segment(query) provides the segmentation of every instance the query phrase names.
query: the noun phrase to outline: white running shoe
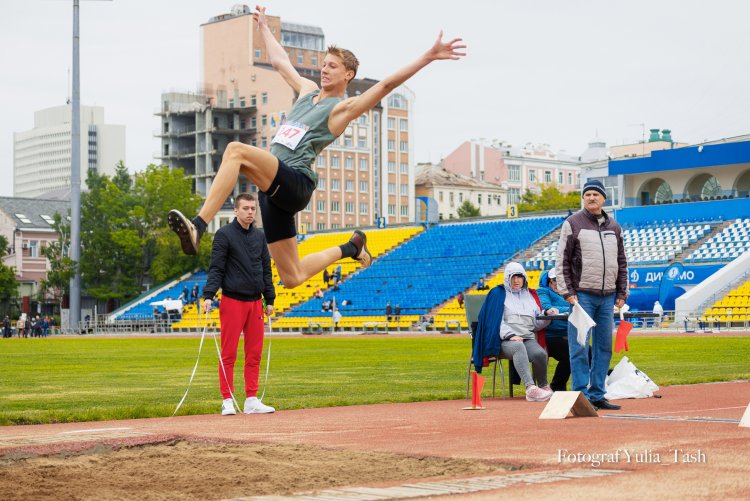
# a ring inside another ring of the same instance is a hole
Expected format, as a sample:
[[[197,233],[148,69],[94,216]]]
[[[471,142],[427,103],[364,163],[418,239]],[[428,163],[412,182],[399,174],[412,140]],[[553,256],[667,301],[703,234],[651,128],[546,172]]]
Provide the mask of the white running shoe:
[[[222,406],[221,415],[235,415],[236,411],[234,406],[233,401],[230,397],[229,399],[224,399],[222,403]]]
[[[244,414],[265,413],[271,413],[275,412],[275,408],[268,406],[264,404],[256,397],[248,397],[245,402],[244,407]]]
[[[549,400],[553,392],[550,390],[545,390],[534,385],[531,385],[526,388],[526,401],[539,402]]]

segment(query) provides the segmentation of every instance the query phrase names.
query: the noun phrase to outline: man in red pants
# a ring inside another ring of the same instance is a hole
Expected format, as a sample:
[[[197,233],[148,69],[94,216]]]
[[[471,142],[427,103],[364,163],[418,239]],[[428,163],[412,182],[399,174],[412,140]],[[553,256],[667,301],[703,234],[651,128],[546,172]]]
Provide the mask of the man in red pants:
[[[203,293],[203,307],[206,314],[211,309],[212,299],[221,287],[222,293],[220,308],[221,334],[221,361],[219,367],[220,388],[223,399],[221,415],[232,415],[236,413],[232,398],[234,391],[234,367],[240,335],[244,332],[244,345],[245,357],[244,372],[246,399],[244,406],[244,414],[275,412],[274,408],[263,404],[257,397],[259,372],[264,336],[263,298],[266,303],[265,314],[272,315],[275,296],[269,252],[264,233],[253,225],[257,209],[257,199],[253,194],[243,193],[236,197],[234,205],[235,220],[217,231],[213,240],[212,255],[207,280]]]

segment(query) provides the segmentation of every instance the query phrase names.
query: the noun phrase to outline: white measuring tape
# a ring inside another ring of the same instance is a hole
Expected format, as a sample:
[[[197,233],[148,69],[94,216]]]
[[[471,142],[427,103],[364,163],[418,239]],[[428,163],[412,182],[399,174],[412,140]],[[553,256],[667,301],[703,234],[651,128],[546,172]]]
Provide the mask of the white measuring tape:
[[[195,375],[199,362],[203,343],[208,326],[208,312],[206,312],[205,321],[205,325],[201,335],[199,346],[198,355],[185,392],[172,415],[174,417],[185,400],[187,396]],[[231,385],[229,384],[224,365],[222,361],[220,348],[216,339],[215,330],[211,330],[212,334],[217,351],[219,361],[227,388],[230,388],[230,394],[236,410],[242,411],[239,406],[231,389]],[[267,353],[267,362],[264,385],[263,392],[259,400],[263,399],[267,386],[270,367],[271,345],[272,324],[270,315],[268,316],[269,328],[269,341]]]

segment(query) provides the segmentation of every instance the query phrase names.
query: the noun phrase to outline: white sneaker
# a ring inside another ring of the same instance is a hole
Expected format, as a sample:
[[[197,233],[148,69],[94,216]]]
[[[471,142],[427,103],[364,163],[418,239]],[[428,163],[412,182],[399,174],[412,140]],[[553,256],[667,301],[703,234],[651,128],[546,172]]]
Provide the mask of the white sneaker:
[[[531,385],[526,388],[526,400],[534,402],[546,401],[551,397],[553,392],[550,390],[545,390],[534,385]]]
[[[233,401],[230,397],[229,399],[224,399],[222,403],[222,406],[221,415],[235,415],[236,411],[234,406]]]
[[[244,407],[244,414],[265,413],[271,413],[275,412],[275,408],[268,406],[264,404],[256,397],[248,397],[245,402]]]

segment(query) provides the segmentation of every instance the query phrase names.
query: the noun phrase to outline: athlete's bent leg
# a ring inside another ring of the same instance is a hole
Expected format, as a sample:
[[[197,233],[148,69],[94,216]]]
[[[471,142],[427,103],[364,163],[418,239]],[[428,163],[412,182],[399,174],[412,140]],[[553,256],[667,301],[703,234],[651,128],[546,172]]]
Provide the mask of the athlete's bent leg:
[[[285,288],[291,289],[296,287],[343,257],[341,247],[333,247],[306,256],[300,260],[297,249],[296,236],[274,242],[269,244],[269,250],[273,258],[280,277]]]
[[[211,221],[232,192],[241,173],[258,187],[262,191],[266,191],[276,176],[278,169],[278,159],[268,151],[252,146],[237,142],[230,142],[225,150],[219,170],[214,179],[204,204],[199,213],[200,218],[207,223]]]
[[[278,159],[266,150],[236,142],[230,142],[224,153],[221,165],[201,210],[196,218],[190,220],[177,210],[171,210],[168,215],[168,224],[180,239],[182,250],[189,255],[198,255],[200,239],[208,224],[214,217],[232,192],[239,177],[240,172],[251,181],[258,186],[261,191],[268,189],[276,175],[278,170]]]

